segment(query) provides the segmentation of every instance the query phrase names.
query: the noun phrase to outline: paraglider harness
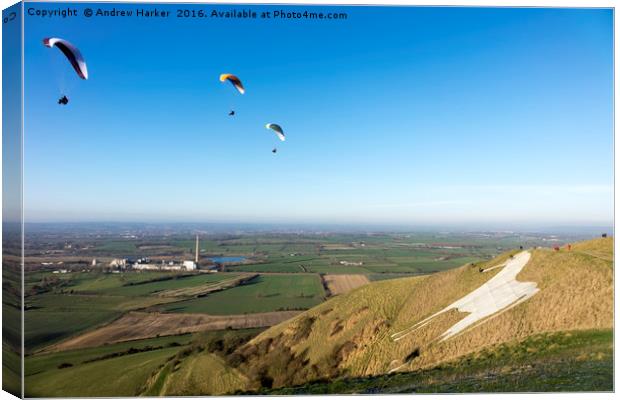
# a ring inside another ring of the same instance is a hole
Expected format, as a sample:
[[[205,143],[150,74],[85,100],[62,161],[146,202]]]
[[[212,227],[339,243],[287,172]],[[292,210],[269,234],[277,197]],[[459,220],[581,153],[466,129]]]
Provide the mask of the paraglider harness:
[[[58,100],[58,104],[61,105],[67,105],[69,101],[69,100],[66,95],[64,95]]]

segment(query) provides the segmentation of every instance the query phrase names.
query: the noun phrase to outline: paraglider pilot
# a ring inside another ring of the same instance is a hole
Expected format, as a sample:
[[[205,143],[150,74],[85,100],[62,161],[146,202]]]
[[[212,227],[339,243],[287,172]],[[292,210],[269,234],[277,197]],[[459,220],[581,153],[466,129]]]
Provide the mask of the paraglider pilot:
[[[230,116],[234,116],[235,115],[235,111],[233,110],[232,110],[227,114]]]
[[[81,80],[88,80],[88,72],[86,63],[80,51],[72,44],[66,40],[59,38],[44,38],[43,41],[44,46],[51,48],[56,48],[63,53]],[[69,100],[65,94],[58,101],[58,105],[68,105]]]

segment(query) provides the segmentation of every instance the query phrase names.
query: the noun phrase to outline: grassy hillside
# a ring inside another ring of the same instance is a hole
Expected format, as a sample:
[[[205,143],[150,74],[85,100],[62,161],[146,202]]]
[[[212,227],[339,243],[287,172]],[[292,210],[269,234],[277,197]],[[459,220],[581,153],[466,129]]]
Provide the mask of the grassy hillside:
[[[239,373],[228,367],[215,355],[209,354],[206,342],[215,342],[222,340],[238,343],[258,333],[261,329],[244,329],[219,331],[144,339],[90,348],[42,354],[29,357],[25,369],[26,397],[60,397],[117,396],[129,397],[138,395],[191,394],[207,393],[205,387],[209,388],[208,393],[219,393],[241,389],[246,386],[245,380]]]
[[[151,351],[139,352],[134,354],[106,359],[98,362],[86,363],[71,367],[46,371],[27,379],[27,397],[52,397],[131,396],[139,395],[143,384],[155,368],[164,363],[179,350],[175,347],[167,347]],[[103,381],[108,382],[114,382],[114,384],[102,384]]]
[[[488,348],[433,367],[412,372],[391,374],[374,377],[348,378],[329,381],[316,381],[298,387],[274,389],[262,389],[259,393],[272,395],[315,394],[342,394],[353,393],[360,394],[391,393],[465,393],[506,392],[613,391],[613,332],[609,330],[587,330],[583,331],[562,332],[538,334],[521,341],[513,341]]]
[[[385,374],[402,364],[401,372],[425,369],[501,343],[524,339],[534,334],[581,329],[611,329],[613,321],[613,300],[612,239],[600,239],[575,245],[569,250],[534,249],[530,260],[517,277],[519,281],[536,283],[540,291],[527,301],[498,315],[493,315],[446,341],[437,341],[436,337],[465,316],[456,310],[449,311],[400,341],[394,341],[390,335],[417,323],[467,294],[493,277],[501,268],[483,273],[479,270],[501,265],[515,252],[508,253],[480,265],[468,264],[460,268],[427,276],[377,282],[357,289],[347,295],[334,298],[284,323],[269,329],[235,352],[227,360],[250,380],[250,388],[292,386],[318,379],[338,377],[356,377]]]
[[[219,395],[238,390],[244,388],[247,384],[247,378],[234,369],[227,366],[225,362],[217,356],[206,352],[202,352],[191,357],[184,361],[173,371],[169,375],[163,383],[161,390],[157,393],[151,393],[154,395],[176,396]]]

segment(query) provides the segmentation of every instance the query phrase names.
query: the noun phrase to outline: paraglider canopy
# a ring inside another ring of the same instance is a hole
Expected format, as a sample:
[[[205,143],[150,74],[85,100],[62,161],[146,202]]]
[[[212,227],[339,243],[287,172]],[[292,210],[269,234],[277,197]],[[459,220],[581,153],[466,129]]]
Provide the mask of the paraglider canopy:
[[[244,94],[245,90],[243,85],[240,79],[236,76],[232,74],[221,74],[220,77],[220,81],[223,82],[228,81],[240,92],[238,93]]]
[[[46,47],[51,48],[56,47],[65,55],[80,78],[85,80],[88,79],[88,73],[86,63],[80,51],[74,45],[67,41],[63,39],[59,38],[43,38],[43,43]]]
[[[285,136],[283,130],[279,125],[271,123],[267,124],[266,123],[266,128],[269,129],[273,130],[281,141],[285,141]]]

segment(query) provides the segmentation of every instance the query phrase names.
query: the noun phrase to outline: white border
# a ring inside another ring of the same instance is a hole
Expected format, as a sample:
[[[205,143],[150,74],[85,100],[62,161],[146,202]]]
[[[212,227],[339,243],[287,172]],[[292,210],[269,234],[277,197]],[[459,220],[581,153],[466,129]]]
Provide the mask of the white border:
[[[83,0],[74,2],[95,3],[155,3],[184,4],[197,3],[218,5],[227,4],[289,4],[330,5],[379,5],[388,6],[392,5],[409,6],[454,6],[477,7],[539,7],[590,8],[594,7],[609,8],[616,8],[617,0],[606,1],[596,0],[585,1],[581,0],[523,0],[519,1],[501,0],[479,0],[475,1],[441,0],[428,0],[424,1],[408,0],[376,0],[372,1],[354,0],[316,0],[312,1],[296,0],[281,1],[269,0],[253,0],[247,1],[235,0],[202,2],[196,1],[166,0],[145,0],[123,1],[112,0],[108,1]],[[467,399],[479,398],[490,399],[534,399],[541,398],[554,399],[558,398],[567,399],[590,399],[594,400],[615,398],[615,394],[604,393],[600,394],[580,394],[576,393],[564,394],[550,393],[548,394],[484,394],[418,395],[426,399],[436,399],[456,396]],[[615,162],[615,155],[618,149],[618,144],[615,140],[615,117],[618,111],[618,104],[615,100],[615,95],[618,91],[618,81],[614,78],[614,215],[619,203],[617,192],[617,186],[618,166]],[[614,77],[618,75],[618,67],[615,50],[618,30],[614,14]],[[382,399],[394,399],[413,398],[414,395],[380,395]],[[617,378],[619,369],[618,352],[614,347],[614,367]],[[11,0],[0,0],[2,10],[18,2]],[[0,400],[16,399],[6,392],[0,391]],[[614,248],[615,255],[620,249],[620,243],[615,239]],[[352,396],[328,396],[332,399],[350,399]],[[284,399],[295,399],[308,396],[278,396]],[[618,296],[615,296],[615,310],[619,305]],[[44,0],[30,0],[30,2],[47,2]],[[0,28],[0,43],[2,43],[2,32]],[[615,319],[614,333],[618,323]],[[0,74],[2,64],[0,52]],[[615,284],[614,294],[619,286]],[[256,398],[253,396],[244,396],[244,398]],[[24,26],[22,20],[22,39]],[[0,162],[1,160],[1,141],[0,143]],[[0,95],[0,108],[2,105],[2,100]],[[2,233],[0,229],[0,247]],[[23,68],[23,51],[22,53],[22,70]],[[220,397],[226,399],[236,397]],[[328,397],[326,396],[313,396],[317,397]],[[2,87],[0,81],[0,92]]]

